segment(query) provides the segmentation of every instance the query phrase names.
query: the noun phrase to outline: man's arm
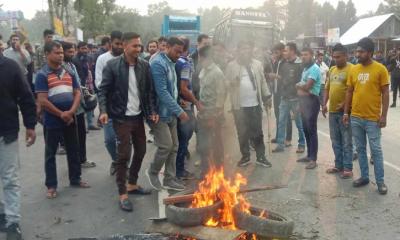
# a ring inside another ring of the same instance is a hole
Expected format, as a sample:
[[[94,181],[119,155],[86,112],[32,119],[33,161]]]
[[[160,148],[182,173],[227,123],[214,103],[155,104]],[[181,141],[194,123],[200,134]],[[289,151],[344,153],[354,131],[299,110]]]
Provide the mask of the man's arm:
[[[104,64],[103,59],[100,55],[97,59],[95,66],[95,84],[97,88],[99,88],[102,80],[102,71],[104,68]]]
[[[350,110],[352,103],[353,94],[354,90],[354,87],[348,85],[345,101],[344,108],[343,122],[347,127],[349,124],[349,120]]]
[[[381,117],[379,123],[380,127],[382,128],[386,127],[387,120],[387,116],[389,104],[389,85],[386,85],[381,87],[382,99],[382,110]]]
[[[46,92],[37,92],[37,99],[41,107],[52,114],[58,117],[61,117],[62,111],[60,110],[51,103],[48,99],[48,93]]]
[[[30,88],[24,78],[19,68],[15,68],[17,69],[17,74],[16,74],[13,82],[18,87],[14,88],[17,90],[17,103],[20,108],[23,118],[24,126],[28,129],[34,129],[37,122],[36,119],[36,104],[32,93]]]
[[[107,113],[107,97],[114,84],[114,76],[112,70],[111,65],[107,63],[104,68],[102,74],[102,78],[101,83],[99,87],[98,97],[100,113],[103,114]]]
[[[73,103],[69,111],[70,113],[75,114],[75,113],[78,108],[80,104],[81,98],[81,93],[80,89],[76,88],[73,91],[73,97],[74,95],[73,102]]]

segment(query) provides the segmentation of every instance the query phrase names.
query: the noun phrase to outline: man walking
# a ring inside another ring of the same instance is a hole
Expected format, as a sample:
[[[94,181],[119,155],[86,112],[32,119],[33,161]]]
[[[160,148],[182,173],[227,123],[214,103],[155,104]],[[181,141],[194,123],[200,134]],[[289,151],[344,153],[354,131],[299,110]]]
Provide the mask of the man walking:
[[[4,56],[13,60],[18,63],[19,66],[25,78],[27,77],[28,72],[27,67],[31,62],[32,60],[30,55],[29,52],[22,48],[22,46],[20,42],[20,37],[16,34],[12,34],[10,37],[11,47],[5,50],[3,54]]]
[[[353,167],[352,159],[353,155],[352,137],[351,128],[342,123],[345,99],[347,88],[347,82],[351,72],[352,64],[347,62],[347,50],[342,44],[338,44],[333,47],[333,58],[337,66],[332,67],[329,73],[325,88],[324,101],[322,104],[322,113],[325,118],[328,111],[327,105],[329,100],[329,120],[330,136],[335,157],[335,166],[325,171],[330,174],[340,174],[340,178],[351,178],[353,175],[352,171]]]
[[[183,52],[184,42],[174,36],[168,39],[166,51],[158,53],[151,62],[151,71],[158,101],[158,111],[160,119],[159,123],[152,123],[151,125],[154,135],[155,144],[157,149],[150,167],[146,173],[149,179],[150,184],[155,189],[160,191],[162,187],[169,189],[180,191],[186,188],[176,180],[176,158],[178,147],[177,124],[177,118],[184,122],[189,120],[188,114],[182,109],[178,103],[178,99],[177,78],[175,68],[175,64]],[[163,187],[159,180],[158,175],[164,165],[165,165],[164,178]]]
[[[132,32],[128,32],[123,34],[122,38],[124,50],[124,54],[108,61],[103,71],[102,80],[99,91],[100,112],[101,110],[100,120],[102,124],[107,124],[109,115],[113,121],[113,125],[117,138],[117,146],[116,179],[119,195],[119,204],[121,209],[125,211],[133,211],[132,203],[129,201],[128,194],[138,194],[143,195],[150,194],[150,191],[144,189],[137,184],[138,176],[146,150],[146,138],[143,118],[155,123],[159,122],[155,107],[155,97],[149,63],[139,57],[141,46],[141,42],[140,35]],[[127,170],[131,155],[131,144],[134,151],[129,169],[128,183],[126,186]]]
[[[5,57],[0,52],[0,104],[3,108],[0,112],[0,174],[3,190],[3,200],[0,206],[0,231],[7,231],[7,240],[22,240],[20,225],[19,224],[20,220],[21,189],[19,181],[19,172],[20,164],[18,154],[19,110],[21,111],[23,119],[23,123],[26,129],[26,146],[30,146],[35,142],[36,106],[31,90],[22,73],[19,65],[14,61]]]
[[[101,85],[103,78],[103,71],[108,61],[116,58],[120,56],[124,51],[122,39],[122,32],[118,31],[114,31],[110,33],[111,41],[111,47],[109,51],[99,56],[97,60],[96,65],[95,76],[96,74],[95,83],[98,90]],[[116,171],[115,166],[115,161],[117,160],[117,156],[116,135],[113,126],[113,122],[110,116],[109,117],[108,122],[103,125],[104,136],[104,140],[105,146],[112,160],[110,167],[110,175],[114,175]]]
[[[388,189],[384,182],[384,172],[383,155],[381,145],[381,128],[386,127],[389,102],[389,75],[386,67],[372,59],[374,48],[374,42],[369,38],[362,38],[357,45],[357,56],[359,64],[353,67],[347,83],[348,87],[346,97],[343,119],[344,124],[348,125],[351,124],[352,132],[357,148],[361,177],[353,182],[353,187],[360,187],[369,184],[369,172],[366,148],[367,138],[370,145],[372,157],[374,161],[374,168],[376,183],[380,194],[386,194]],[[351,121],[348,115],[351,114]]]
[[[318,142],[317,123],[318,116],[320,109],[320,103],[319,99],[321,79],[320,69],[313,59],[313,50],[309,48],[304,48],[301,53],[304,67],[300,82],[295,85],[299,96],[300,109],[307,147],[307,156],[296,161],[301,162],[308,162],[306,169],[313,169],[317,167]]]
[[[39,104],[44,111],[44,122],[43,120],[45,139],[45,169],[46,177],[45,184],[47,188],[47,198],[51,199],[57,197],[57,186],[58,186],[55,155],[61,138],[64,139],[67,155],[70,185],[73,187],[88,188],[89,184],[81,180],[81,167],[77,141],[78,137],[77,135],[75,115],[80,102],[81,95],[78,82],[62,65],[64,56],[62,47],[60,43],[53,41],[46,44],[44,48],[47,62],[36,76],[35,87]]]
[[[257,158],[256,163],[266,167],[271,167],[272,165],[267,159],[265,155],[265,148],[263,131],[262,126],[262,112],[263,106],[270,108],[271,96],[264,74],[263,64],[253,58],[253,53],[254,43],[247,41],[240,41],[237,46],[237,58],[228,64],[226,71],[226,78],[229,83],[229,91],[238,137],[242,157],[238,164],[239,168],[250,164],[250,140],[254,143]]]
[[[281,88],[279,111],[279,119],[277,127],[277,138],[276,143],[279,145],[271,152],[283,152],[286,146],[285,139],[285,134],[287,137],[288,126],[287,128],[287,123],[289,120],[292,126],[291,111],[294,115],[295,121],[298,132],[298,144],[297,153],[303,153],[305,150],[305,140],[301,116],[298,109],[299,107],[299,102],[296,90],[296,85],[301,77],[303,66],[300,58],[296,56],[297,48],[296,43],[289,43],[285,46],[284,59],[281,64],[281,68],[280,75],[278,75]]]
[[[391,59],[389,63],[389,70],[391,74],[392,87],[393,93],[393,98],[392,105],[389,107],[393,108],[396,107],[397,98],[398,92],[400,88],[400,48],[398,48],[396,52],[396,55],[392,58]]]

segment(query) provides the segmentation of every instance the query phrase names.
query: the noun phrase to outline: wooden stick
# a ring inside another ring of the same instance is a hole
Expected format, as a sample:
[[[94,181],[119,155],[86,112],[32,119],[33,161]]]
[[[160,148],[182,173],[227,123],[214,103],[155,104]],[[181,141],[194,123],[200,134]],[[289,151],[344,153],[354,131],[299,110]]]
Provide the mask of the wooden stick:
[[[165,198],[164,197],[163,202],[165,205],[169,205],[179,203],[191,202],[193,200],[194,196],[194,194],[189,194],[185,195],[175,196]],[[266,185],[268,186],[263,186],[259,187],[244,189],[239,191],[239,193],[244,193],[260,191],[269,190],[279,189],[289,187],[286,185]]]

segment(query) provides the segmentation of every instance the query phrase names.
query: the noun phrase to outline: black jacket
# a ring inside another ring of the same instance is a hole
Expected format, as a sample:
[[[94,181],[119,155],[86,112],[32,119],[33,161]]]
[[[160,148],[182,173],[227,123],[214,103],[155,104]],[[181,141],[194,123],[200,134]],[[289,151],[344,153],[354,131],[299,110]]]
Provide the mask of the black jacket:
[[[90,59],[88,55],[83,55],[78,53],[77,55],[73,57],[72,61],[75,66],[79,76],[81,86],[86,86],[86,80],[88,76],[90,69],[89,70]]]
[[[18,110],[21,110],[23,118],[24,126],[29,129],[34,129],[36,124],[36,105],[30,88],[17,63],[12,60],[7,58],[0,54],[0,104],[1,108],[0,115],[0,137],[4,137],[6,142],[11,142],[17,139],[19,128],[19,123]]]
[[[126,62],[124,54],[114,59],[108,61],[107,64],[103,70],[102,79],[98,94],[100,111],[102,113],[106,113],[113,119],[124,119],[128,101],[129,77],[129,64]],[[141,109],[146,119],[150,114],[157,114],[156,97],[149,63],[141,58],[138,58],[137,63],[134,68],[137,82]]]
[[[301,79],[302,73],[304,68],[300,59],[298,58],[297,58],[293,61],[283,61],[280,66],[281,82],[280,92],[283,99],[289,100],[297,98],[297,94],[296,85]]]

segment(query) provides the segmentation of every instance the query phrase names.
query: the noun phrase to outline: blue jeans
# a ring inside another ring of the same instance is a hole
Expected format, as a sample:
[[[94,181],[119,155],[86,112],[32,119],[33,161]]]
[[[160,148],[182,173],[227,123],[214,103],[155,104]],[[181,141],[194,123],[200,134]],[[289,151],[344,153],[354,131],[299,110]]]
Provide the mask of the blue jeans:
[[[195,126],[195,121],[194,114],[192,110],[185,110],[189,117],[189,120],[185,122],[178,121],[177,129],[179,145],[176,160],[176,176],[178,177],[182,177],[182,175],[185,170],[184,162],[188,151],[189,142],[193,134]]]
[[[367,137],[369,143],[372,157],[374,160],[374,171],[375,175],[376,183],[384,183],[384,178],[383,155],[381,144],[381,130],[377,122],[363,119],[355,117],[351,117],[352,133],[356,143],[361,175],[362,179],[369,179],[369,170],[367,154],[366,146],[367,144]]]
[[[19,173],[20,165],[18,153],[18,140],[14,141],[10,143],[5,143],[3,137],[0,137],[0,176],[2,184],[3,190],[3,199],[0,204],[0,213],[4,213],[6,215],[7,225],[14,223],[19,223],[21,216],[20,214],[21,190],[19,179]]]
[[[284,142],[287,129],[287,122],[289,118],[290,121],[291,115],[290,117],[290,112],[291,110],[294,114],[295,118],[295,123],[298,130],[298,146],[301,147],[305,147],[305,139],[302,122],[301,117],[298,111],[298,108],[299,104],[298,100],[288,100],[282,99],[279,108],[279,120],[278,124],[277,137],[278,135],[277,142],[279,147],[284,148]]]
[[[113,127],[113,123],[112,119],[109,119],[108,123],[104,125],[103,126],[104,136],[105,146],[113,162],[117,160],[117,144],[116,146],[117,139],[115,131]]]
[[[343,113],[339,112],[340,113],[329,113],[329,120],[330,136],[335,157],[335,167],[341,170],[344,169],[349,170],[353,170],[352,156],[353,152],[352,145],[352,134],[350,126],[345,126],[342,121]]]

